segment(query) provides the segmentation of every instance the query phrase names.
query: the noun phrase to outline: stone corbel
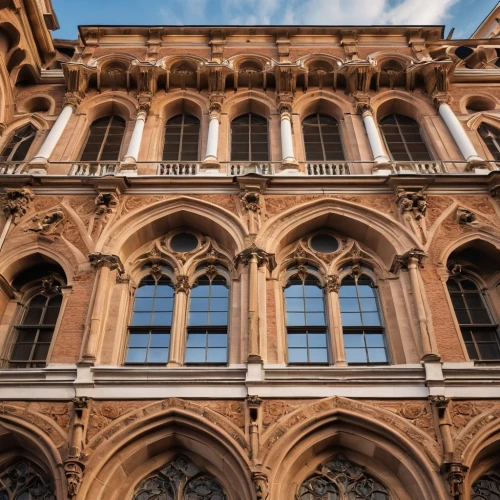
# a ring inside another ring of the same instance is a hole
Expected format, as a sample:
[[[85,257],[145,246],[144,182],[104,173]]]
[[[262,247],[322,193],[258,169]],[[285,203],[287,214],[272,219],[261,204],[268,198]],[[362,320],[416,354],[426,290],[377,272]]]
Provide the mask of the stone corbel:
[[[473,225],[477,219],[477,215],[472,211],[468,209],[459,206],[456,210],[454,218],[457,223],[461,225]]]
[[[120,194],[118,190],[101,192],[97,196],[95,200],[95,206],[96,204],[95,212],[98,216],[115,212],[120,200]]]
[[[420,249],[416,248],[412,248],[412,249],[402,255],[396,255],[390,270],[390,272],[395,274],[399,272],[400,269],[407,269],[410,261],[414,259],[418,262],[418,266],[423,269],[424,263],[428,256],[427,253]]]
[[[432,60],[428,50],[426,46],[426,41],[423,37],[423,32],[421,28],[417,30],[410,30],[408,33],[408,44],[412,49],[416,57],[420,61],[425,61]]]
[[[212,103],[215,97],[219,97],[222,103],[225,90],[225,81],[227,74],[231,71],[225,66],[210,66],[208,74],[208,88],[209,94],[211,98]]]
[[[355,60],[359,59],[358,54],[357,48],[358,38],[358,34],[356,30],[352,31],[343,31],[341,35],[342,37],[340,42],[344,49],[347,61]]]
[[[289,60],[290,50],[291,44],[288,32],[284,33],[279,33],[276,38],[276,43],[278,51],[279,62],[288,62]]]
[[[30,187],[25,187],[20,189],[16,188],[5,188],[5,193],[2,197],[2,208],[4,215],[8,220],[11,216],[13,224],[17,224],[22,217],[29,211],[31,201],[36,197]]]
[[[449,490],[453,500],[464,500],[464,487],[465,477],[469,467],[459,463],[444,463],[441,468],[441,472],[444,474],[449,485]]]
[[[99,252],[94,252],[89,255],[89,260],[92,268],[97,270],[104,267],[108,268],[110,271],[117,270],[119,274],[124,274],[124,267],[119,256],[115,255],[106,255]]]
[[[427,208],[427,195],[423,193],[422,189],[410,191],[407,191],[403,188],[398,188],[396,193],[395,204],[399,207],[402,214],[410,212],[417,221],[425,217]]]
[[[269,497],[269,482],[267,474],[261,471],[257,471],[252,473],[252,479],[254,486],[256,494],[256,500],[267,500]]]
[[[296,66],[286,65],[276,65],[275,68],[276,88],[276,92],[278,96],[283,95],[287,95],[292,96],[295,91],[295,82]]]
[[[370,104],[370,96],[365,94],[359,93],[358,92],[355,96],[356,104],[356,113],[362,115],[366,112],[372,113],[373,111]]]
[[[155,60],[157,59],[162,40],[162,28],[150,28],[149,31],[149,38],[146,43],[148,48],[147,51],[147,59],[151,60]]]
[[[136,78],[137,84],[137,90],[138,96],[144,95],[149,97],[150,101],[156,92],[156,85],[158,74],[159,68],[148,63],[143,64],[137,64],[133,66],[130,73]]]
[[[429,96],[434,100],[435,96],[446,95],[449,93],[449,86],[454,67],[452,60],[446,60],[444,61],[434,61],[423,65],[422,72],[425,88]]]
[[[258,457],[260,438],[260,425],[261,419],[260,415],[261,409],[262,399],[254,395],[249,395],[246,399],[246,404],[248,411],[248,428],[251,453],[251,457],[254,461]]]
[[[211,59],[213,62],[220,63],[223,61],[223,57],[224,47],[226,43],[225,36],[223,32],[219,31],[215,31],[211,33],[211,39],[209,43],[211,47]]]

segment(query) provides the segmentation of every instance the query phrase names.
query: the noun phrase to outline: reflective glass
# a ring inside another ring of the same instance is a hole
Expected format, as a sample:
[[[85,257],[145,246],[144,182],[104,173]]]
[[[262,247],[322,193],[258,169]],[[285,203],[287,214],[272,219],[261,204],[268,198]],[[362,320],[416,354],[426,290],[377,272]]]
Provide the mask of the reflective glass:
[[[350,348],[346,348],[345,351],[346,357],[346,361],[349,363],[368,363],[366,351],[364,349]]]

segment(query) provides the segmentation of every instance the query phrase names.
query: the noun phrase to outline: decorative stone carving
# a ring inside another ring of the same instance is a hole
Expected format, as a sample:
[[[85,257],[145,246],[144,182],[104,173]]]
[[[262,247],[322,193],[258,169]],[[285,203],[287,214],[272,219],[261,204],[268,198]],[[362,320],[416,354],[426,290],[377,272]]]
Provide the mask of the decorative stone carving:
[[[6,193],[2,198],[2,206],[3,212],[6,218],[12,217],[13,224],[17,224],[22,217],[26,214],[30,207],[30,202],[34,199],[35,195],[30,188],[26,187],[21,189],[15,189],[7,188],[5,189]]]
[[[99,269],[103,267],[106,267],[112,271],[117,270],[119,274],[124,274],[124,267],[121,261],[119,256],[115,255],[106,255],[99,252],[96,252],[89,255],[89,260],[91,265],[93,269]]]
[[[267,475],[261,472],[252,472],[252,482],[253,480],[257,500],[267,500],[269,495],[269,486],[268,479]]]
[[[465,477],[468,467],[462,464],[458,463],[445,463],[442,467],[442,471],[445,476],[447,481],[449,485],[449,490],[451,495],[454,500],[463,500],[464,489],[463,488]]]
[[[248,265],[250,259],[253,255],[257,256],[259,266],[267,265],[270,270],[273,270],[276,266],[275,258],[274,254],[270,254],[258,247],[254,243],[251,246],[244,250],[234,258],[237,266],[242,262],[244,266]]]
[[[416,259],[418,263],[419,267],[424,268],[424,263],[428,256],[427,253],[420,249],[416,248],[412,248],[412,249],[402,255],[395,256],[393,263],[391,267],[391,273],[397,273],[401,269],[407,268],[410,263],[411,259]]]
[[[472,224],[477,220],[477,216],[474,212],[470,210],[465,208],[460,207],[456,209],[455,217],[456,221],[460,224],[464,225],[468,224]]]
[[[174,288],[176,293],[184,293],[187,295],[189,294],[191,287],[189,283],[189,280],[188,276],[182,275],[178,275],[177,278]]]
[[[56,500],[55,488],[52,482],[37,466],[27,459],[22,459],[14,462],[10,461],[5,462],[0,468],[0,498],[5,499],[19,499]]]
[[[80,488],[80,485],[83,479],[85,465],[81,462],[77,460],[68,460],[64,463],[64,467],[65,475],[67,480],[68,498],[72,499],[76,497]]]
[[[111,213],[115,210],[118,205],[119,201],[119,195],[115,193],[111,192],[102,192],[98,194],[95,200],[95,211],[97,215],[101,215]]]
[[[57,227],[59,226],[65,217],[64,213],[61,209],[57,209],[52,211],[46,215],[41,219],[36,215],[31,221],[36,224],[35,227],[25,228],[22,232],[32,232],[37,233],[44,236],[55,235],[59,235],[56,232]]]
[[[326,278],[326,287],[328,291],[329,292],[333,292],[338,293],[341,285],[341,281],[338,275],[328,275]]]
[[[398,188],[395,201],[397,206],[400,208],[401,213],[412,213],[415,219],[419,220],[426,215],[427,205],[427,195],[421,190],[414,192],[409,192],[402,188]]]
[[[42,279],[42,288],[43,286],[42,294],[48,297],[61,292],[61,278],[54,274],[52,274]]]
[[[257,213],[261,211],[260,202],[260,192],[257,190],[253,190],[245,189],[245,191],[240,194],[240,199],[245,210],[250,211]]]

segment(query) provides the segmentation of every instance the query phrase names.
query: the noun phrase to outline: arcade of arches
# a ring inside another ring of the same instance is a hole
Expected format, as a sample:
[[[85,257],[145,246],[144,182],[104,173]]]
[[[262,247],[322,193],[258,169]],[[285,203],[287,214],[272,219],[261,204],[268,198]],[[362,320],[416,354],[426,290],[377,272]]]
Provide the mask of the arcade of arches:
[[[58,22],[49,0],[0,1],[0,500],[500,500],[500,127],[499,46],[494,28],[498,8],[469,40],[445,40],[442,27],[361,27],[355,33],[340,27],[96,27],[80,26],[78,41],[51,38]]]

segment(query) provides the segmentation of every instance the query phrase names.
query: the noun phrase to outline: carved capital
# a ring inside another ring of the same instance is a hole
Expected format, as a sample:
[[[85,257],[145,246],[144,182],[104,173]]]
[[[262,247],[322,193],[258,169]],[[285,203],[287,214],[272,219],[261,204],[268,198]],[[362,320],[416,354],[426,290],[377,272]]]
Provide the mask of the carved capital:
[[[77,460],[67,460],[64,464],[64,469],[67,482],[68,496],[69,500],[75,498],[78,494],[79,489],[84,475],[85,465],[81,461]]]
[[[330,275],[326,277],[326,287],[328,291],[329,292],[333,292],[338,293],[341,285],[341,281],[338,275]]]
[[[363,115],[366,113],[372,114],[372,109],[370,103],[370,97],[368,96],[360,95],[356,95],[356,113],[359,114]]]
[[[432,406],[437,409],[439,414],[444,413],[448,407],[450,400],[451,399],[444,397],[446,396],[438,395],[432,395],[434,396],[429,396],[428,398]]]
[[[237,255],[235,260],[236,264],[243,263],[245,266],[248,265],[250,260],[252,256],[257,256],[258,265],[259,267],[265,265],[272,271],[276,266],[275,258],[274,254],[270,254],[266,252],[262,249],[258,247],[253,243],[250,247],[244,250],[239,254]]]
[[[178,275],[177,278],[174,288],[176,293],[184,293],[187,295],[189,294],[191,287],[189,283],[189,280],[188,276],[182,275]]]
[[[88,409],[89,401],[90,403],[90,398],[86,397],[76,397],[71,400],[72,404],[75,409]]]
[[[246,399],[247,403],[247,405],[251,408],[259,408],[263,401],[262,399],[255,395],[247,395]]]
[[[77,92],[67,92],[63,100],[63,105],[66,106],[71,106],[74,110],[78,107],[84,97],[85,96]]]
[[[414,261],[416,261],[419,267],[424,268],[424,263],[428,256],[424,251],[417,248],[413,248],[402,255],[395,256],[393,263],[391,267],[391,272],[396,273],[401,269],[407,269],[410,264]]]
[[[105,267],[111,270],[117,270],[119,274],[124,274],[124,267],[121,261],[119,256],[115,255],[106,255],[99,252],[96,252],[89,255],[89,260],[93,269],[99,269]]]
[[[6,218],[12,217],[13,223],[17,224],[20,219],[26,214],[30,207],[30,202],[36,197],[30,188],[26,187],[19,189],[6,188],[5,193],[2,197],[2,206],[3,212]]]
[[[292,110],[292,106],[291,102],[280,102],[278,106],[278,109],[281,116],[281,119],[289,119],[291,118]]]
[[[252,479],[254,486],[257,500],[267,500],[269,495],[269,485],[268,478],[266,474],[262,472],[252,472]]]
[[[432,94],[432,102],[436,109],[438,109],[440,105],[445,104],[451,104],[453,101],[451,94],[447,92],[439,92],[437,91]]]
[[[141,93],[138,97],[137,116],[138,118],[141,114],[145,119],[149,113],[151,107],[152,101],[152,95],[151,93],[143,92],[145,93]]]
[[[395,204],[399,207],[402,214],[407,213],[411,213],[417,221],[426,216],[427,204],[427,196],[422,190],[416,191],[407,191],[402,188],[398,188],[396,193]]]
[[[444,463],[441,468],[443,474],[444,474],[449,485],[451,497],[455,500],[463,500],[464,496],[464,483],[467,470],[468,472],[468,467],[462,464],[458,463]]]
[[[220,122],[222,108],[222,104],[219,102],[211,102],[209,109],[209,113],[210,119],[216,119]]]

